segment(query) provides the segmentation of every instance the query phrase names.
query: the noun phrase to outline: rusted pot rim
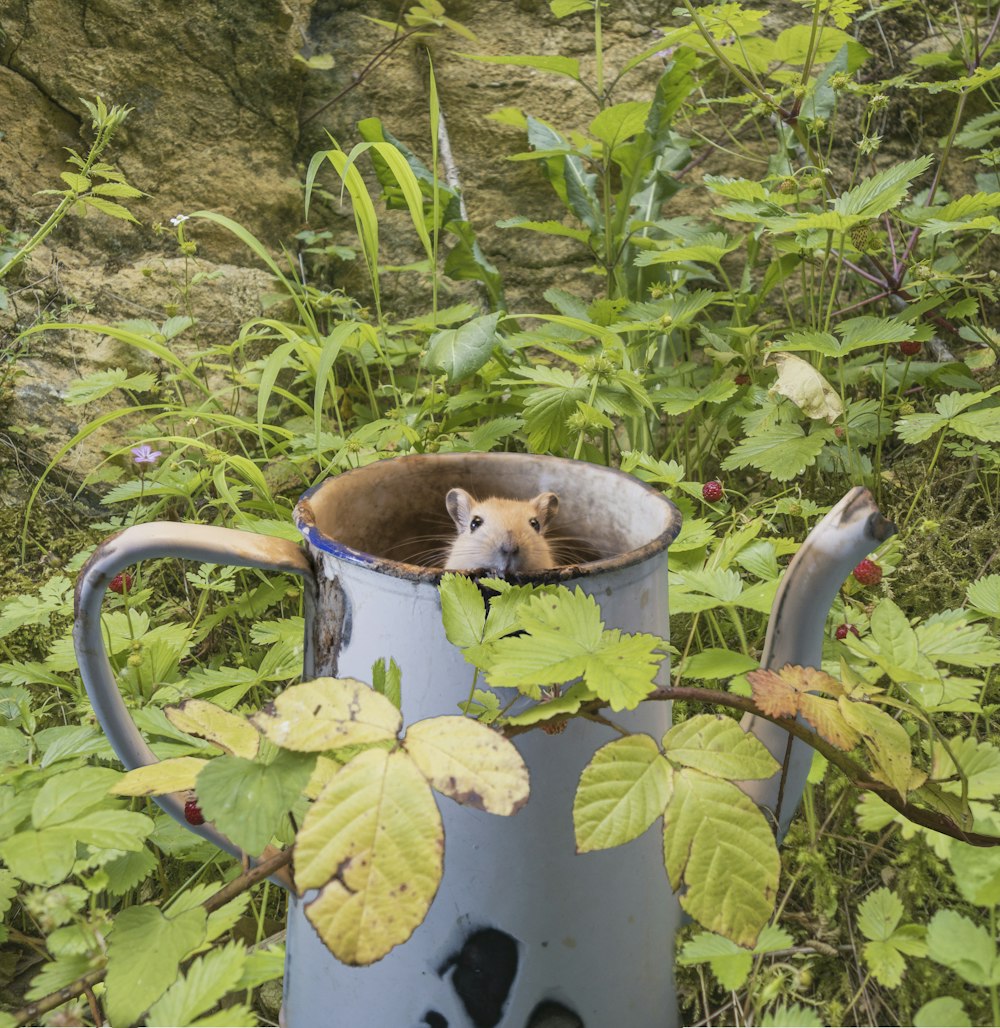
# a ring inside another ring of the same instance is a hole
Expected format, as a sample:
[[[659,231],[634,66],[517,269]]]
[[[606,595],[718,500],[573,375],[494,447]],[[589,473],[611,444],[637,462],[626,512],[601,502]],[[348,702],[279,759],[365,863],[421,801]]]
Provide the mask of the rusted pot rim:
[[[542,584],[589,577],[637,565],[662,552],[675,540],[681,529],[682,515],[676,506],[656,488],[625,472],[592,463],[544,455],[501,453],[476,453],[476,460],[509,462],[517,458],[566,465],[584,465],[602,474],[620,477],[631,488],[641,488],[668,509],[667,527],[658,535],[645,544],[612,557],[576,564],[561,566],[535,573],[510,573],[504,579],[516,584]],[[310,500],[321,490],[351,475],[359,476],[387,462],[458,462],[468,460],[472,453],[418,454],[387,458],[362,467],[351,469],[317,484],[302,494],[293,512],[293,521],[311,546],[350,564],[401,579],[437,585],[447,572],[443,569],[396,561],[349,547],[318,529]],[[484,568],[482,572],[472,572],[471,577],[495,577],[494,573]]]

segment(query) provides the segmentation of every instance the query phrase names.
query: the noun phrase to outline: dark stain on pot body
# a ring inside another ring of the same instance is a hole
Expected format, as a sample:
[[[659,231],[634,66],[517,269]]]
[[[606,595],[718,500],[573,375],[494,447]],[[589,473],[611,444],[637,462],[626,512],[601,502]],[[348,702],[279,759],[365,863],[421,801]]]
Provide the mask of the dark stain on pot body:
[[[313,639],[313,667],[309,673],[314,677],[338,677],[339,654],[350,639],[352,623],[350,606],[338,576],[326,577],[320,569],[316,569],[317,595],[312,627]]]
[[[584,1023],[579,1015],[558,1001],[550,1000],[544,1000],[533,1009],[525,1028],[585,1028]]]
[[[475,931],[466,938],[460,950],[449,957],[438,972],[443,978],[452,967],[452,985],[475,1028],[493,1028],[500,1022],[518,967],[518,945],[515,939],[507,933],[495,928],[482,928]]]

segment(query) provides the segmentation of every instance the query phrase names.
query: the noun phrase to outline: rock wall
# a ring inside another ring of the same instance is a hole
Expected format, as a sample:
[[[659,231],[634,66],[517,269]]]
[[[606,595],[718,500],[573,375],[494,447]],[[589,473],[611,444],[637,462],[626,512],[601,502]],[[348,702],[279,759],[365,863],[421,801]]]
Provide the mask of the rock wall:
[[[0,316],[0,353],[7,353],[7,392],[0,421],[22,428],[18,458],[38,473],[81,424],[101,412],[101,404],[67,409],[62,399],[72,380],[106,366],[134,368],[146,358],[88,333],[49,333],[15,344],[18,330],[44,316],[69,321],[111,322],[138,317],[159,323],[178,309],[179,285],[198,272],[201,285],[189,298],[200,325],[178,345],[203,345],[232,338],[241,322],[258,313],[268,277],[244,246],[228,234],[201,224],[190,230],[199,245],[196,258],[179,258],[170,217],[204,207],[230,215],[276,252],[304,227],[301,182],[311,153],[328,145],[327,131],[348,148],[358,141],[356,121],[374,116],[427,161],[430,157],[427,70],[432,58],[458,176],[481,244],[504,276],[512,309],[541,309],[543,290],[555,281],[583,292],[597,289],[587,253],[574,242],[497,229],[496,221],[519,214],[542,220],[563,215],[535,162],[510,162],[508,156],[527,147],[522,132],[487,118],[499,108],[514,106],[549,119],[562,130],[585,125],[596,112],[595,102],[580,85],[530,69],[481,64],[457,56],[458,52],[563,54],[580,58],[587,77],[593,74],[592,38],[579,17],[557,21],[543,0],[452,0],[446,13],[476,34],[473,41],[440,27],[385,51],[395,34],[371,18],[394,22],[401,11],[397,0],[149,0],[6,0],[0,17],[0,228],[30,233],[56,204],[37,190],[61,187],[67,146],[84,152],[92,135],[82,97],[135,108],[106,155],[146,197],[128,203],[140,226],[95,215],[69,217],[8,283],[12,303]],[[662,0],[614,3],[606,13],[605,40],[609,68],[647,47],[672,6]],[[426,309],[430,292],[426,276],[410,273],[386,277],[388,310],[402,316]],[[382,224],[383,260],[402,265],[421,256],[406,216],[389,213]],[[339,244],[354,242],[353,217],[335,202],[319,200],[308,227],[333,230]],[[117,437],[110,429],[92,437],[62,464],[72,477],[97,466]],[[330,282],[364,294],[368,284],[352,265],[342,265]],[[479,297],[473,284],[445,286],[442,303]],[[332,54],[333,69],[310,68],[302,58]],[[322,180],[339,193],[331,169]],[[11,354],[19,356],[15,375],[9,375]]]

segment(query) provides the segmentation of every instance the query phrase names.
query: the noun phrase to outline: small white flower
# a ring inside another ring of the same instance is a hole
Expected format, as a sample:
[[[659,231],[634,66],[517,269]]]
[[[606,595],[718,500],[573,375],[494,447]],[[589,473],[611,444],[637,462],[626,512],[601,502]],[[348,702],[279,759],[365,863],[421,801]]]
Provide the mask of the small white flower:
[[[179,225],[188,220],[189,220],[189,216],[182,214],[178,214],[180,215],[175,216],[170,219],[170,224],[175,227],[179,226]]]

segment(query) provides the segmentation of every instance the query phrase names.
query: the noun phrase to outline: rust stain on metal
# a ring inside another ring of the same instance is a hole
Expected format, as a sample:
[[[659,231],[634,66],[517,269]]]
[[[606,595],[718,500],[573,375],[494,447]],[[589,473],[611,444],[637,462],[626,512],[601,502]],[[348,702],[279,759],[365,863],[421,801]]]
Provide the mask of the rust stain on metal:
[[[341,650],[349,642],[351,631],[350,607],[338,576],[327,577],[319,573],[316,578],[317,596],[313,626],[314,652],[317,660],[313,673],[317,677],[337,677]]]

